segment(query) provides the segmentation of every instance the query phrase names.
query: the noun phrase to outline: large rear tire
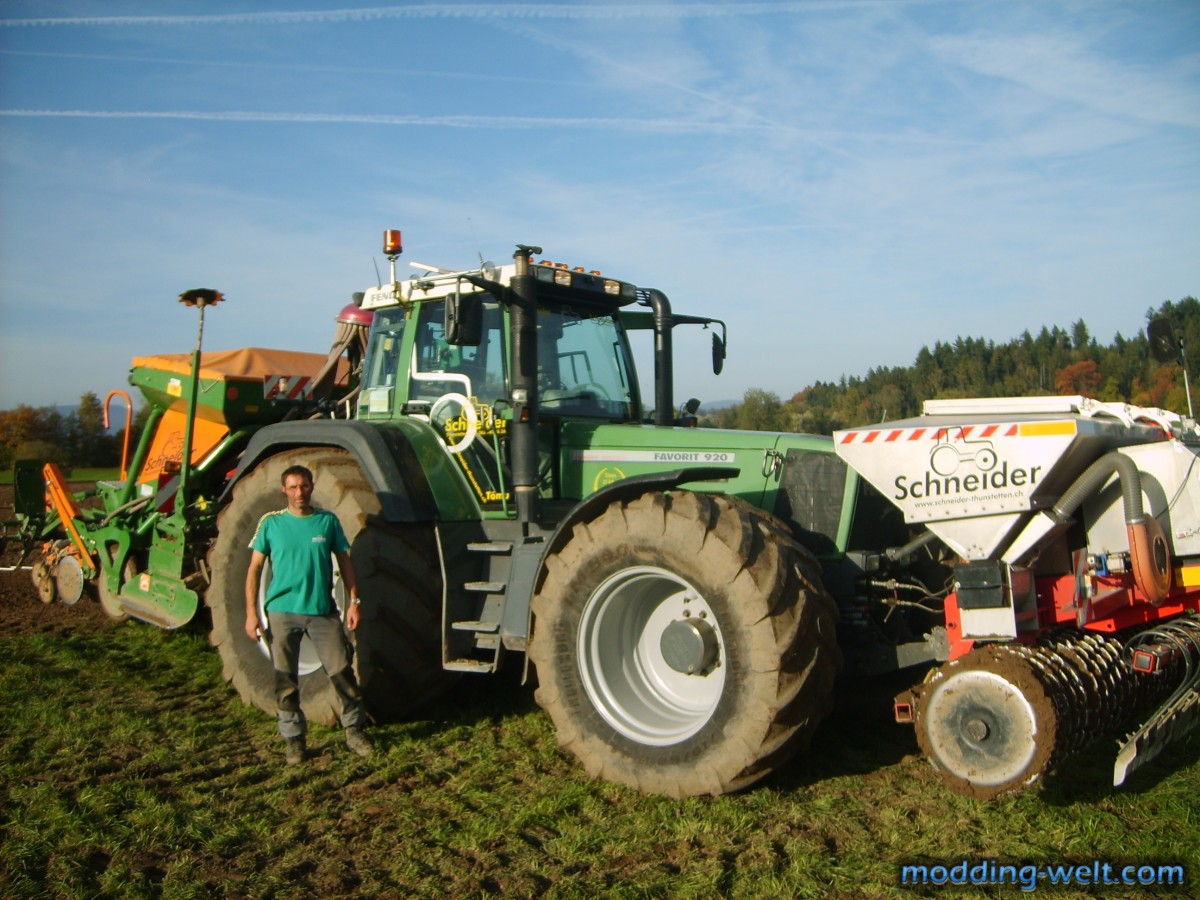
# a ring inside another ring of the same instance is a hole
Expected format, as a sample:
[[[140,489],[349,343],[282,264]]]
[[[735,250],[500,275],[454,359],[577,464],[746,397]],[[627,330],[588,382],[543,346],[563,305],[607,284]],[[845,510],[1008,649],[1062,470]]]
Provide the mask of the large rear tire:
[[[379,519],[380,503],[353,458],[346,450],[317,448],[287,453],[268,458],[235,486],[231,502],[218,517],[218,536],[209,555],[212,582],[206,598],[213,617],[212,641],[222,655],[224,677],[234,685],[244,701],[274,715],[275,705],[273,669],[265,641],[254,642],[245,633],[245,581],[251,553],[248,545],[263,514],[281,508],[280,479],[287,466],[302,464],[314,472],[313,504],[336,512],[350,544],[362,602],[362,620],[356,632],[355,667],[369,714],[375,719],[398,718],[444,692],[454,680],[441,667],[440,632],[440,578],[431,526],[392,527]],[[300,686],[303,710],[310,721],[331,726],[337,719],[336,694],[313,652],[302,646]],[[335,598],[341,608],[344,598],[340,582],[335,587]]]
[[[560,744],[580,760],[591,775],[651,792],[677,796],[726,793],[746,787],[777,769],[807,743],[832,704],[833,683],[842,658],[836,642],[837,605],[820,585],[818,564],[777,521],[744,502],[724,496],[681,492],[649,494],[611,506],[593,521],[577,524],[569,541],[547,560],[547,574],[533,601],[534,627],[529,654],[538,671],[537,701],[554,719]]]

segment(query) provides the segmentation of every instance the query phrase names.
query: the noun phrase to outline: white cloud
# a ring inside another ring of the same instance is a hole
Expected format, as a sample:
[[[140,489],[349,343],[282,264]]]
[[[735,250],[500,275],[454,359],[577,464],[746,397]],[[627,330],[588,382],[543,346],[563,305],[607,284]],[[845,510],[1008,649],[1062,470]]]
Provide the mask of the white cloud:
[[[931,40],[931,49],[944,60],[983,75],[1020,85],[1039,97],[1062,102],[1102,114],[1158,124],[1177,125],[1194,128],[1200,125],[1200,92],[1194,78],[1178,77],[1168,69],[1126,64],[1099,56],[1075,40],[1049,35],[1030,34],[1018,36],[940,36]]]

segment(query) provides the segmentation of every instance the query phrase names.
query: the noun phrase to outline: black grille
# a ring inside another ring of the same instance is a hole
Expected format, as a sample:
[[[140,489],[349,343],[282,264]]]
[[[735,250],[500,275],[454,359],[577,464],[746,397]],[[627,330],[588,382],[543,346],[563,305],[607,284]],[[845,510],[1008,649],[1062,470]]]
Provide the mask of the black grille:
[[[786,454],[774,511],[776,515],[792,523],[799,541],[814,553],[825,554],[837,551],[835,541],[841,519],[847,468],[845,462],[832,453],[798,449],[790,449]]]

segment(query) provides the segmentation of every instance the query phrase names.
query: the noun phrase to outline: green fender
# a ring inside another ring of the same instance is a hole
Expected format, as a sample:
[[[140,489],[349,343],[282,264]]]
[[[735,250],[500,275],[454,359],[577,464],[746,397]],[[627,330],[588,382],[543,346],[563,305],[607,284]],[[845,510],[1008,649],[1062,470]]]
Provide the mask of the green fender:
[[[480,511],[467,483],[437,433],[423,420],[406,418],[385,422],[319,419],[280,423],[264,427],[253,435],[220,499],[221,504],[227,503],[234,485],[265,458],[296,449],[325,446],[344,449],[354,456],[372,488],[379,495],[382,518],[392,523],[478,520]]]

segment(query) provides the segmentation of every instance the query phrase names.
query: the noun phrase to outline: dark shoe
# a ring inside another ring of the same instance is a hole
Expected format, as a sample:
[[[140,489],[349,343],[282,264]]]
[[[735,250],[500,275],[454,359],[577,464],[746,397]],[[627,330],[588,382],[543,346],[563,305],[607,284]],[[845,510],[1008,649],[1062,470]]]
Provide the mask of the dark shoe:
[[[285,757],[286,764],[290,766],[300,765],[304,759],[306,747],[305,746],[305,739],[302,737],[286,738]]]
[[[348,728],[346,731],[346,744],[349,749],[364,758],[369,757],[373,754],[373,747],[361,728]]]

